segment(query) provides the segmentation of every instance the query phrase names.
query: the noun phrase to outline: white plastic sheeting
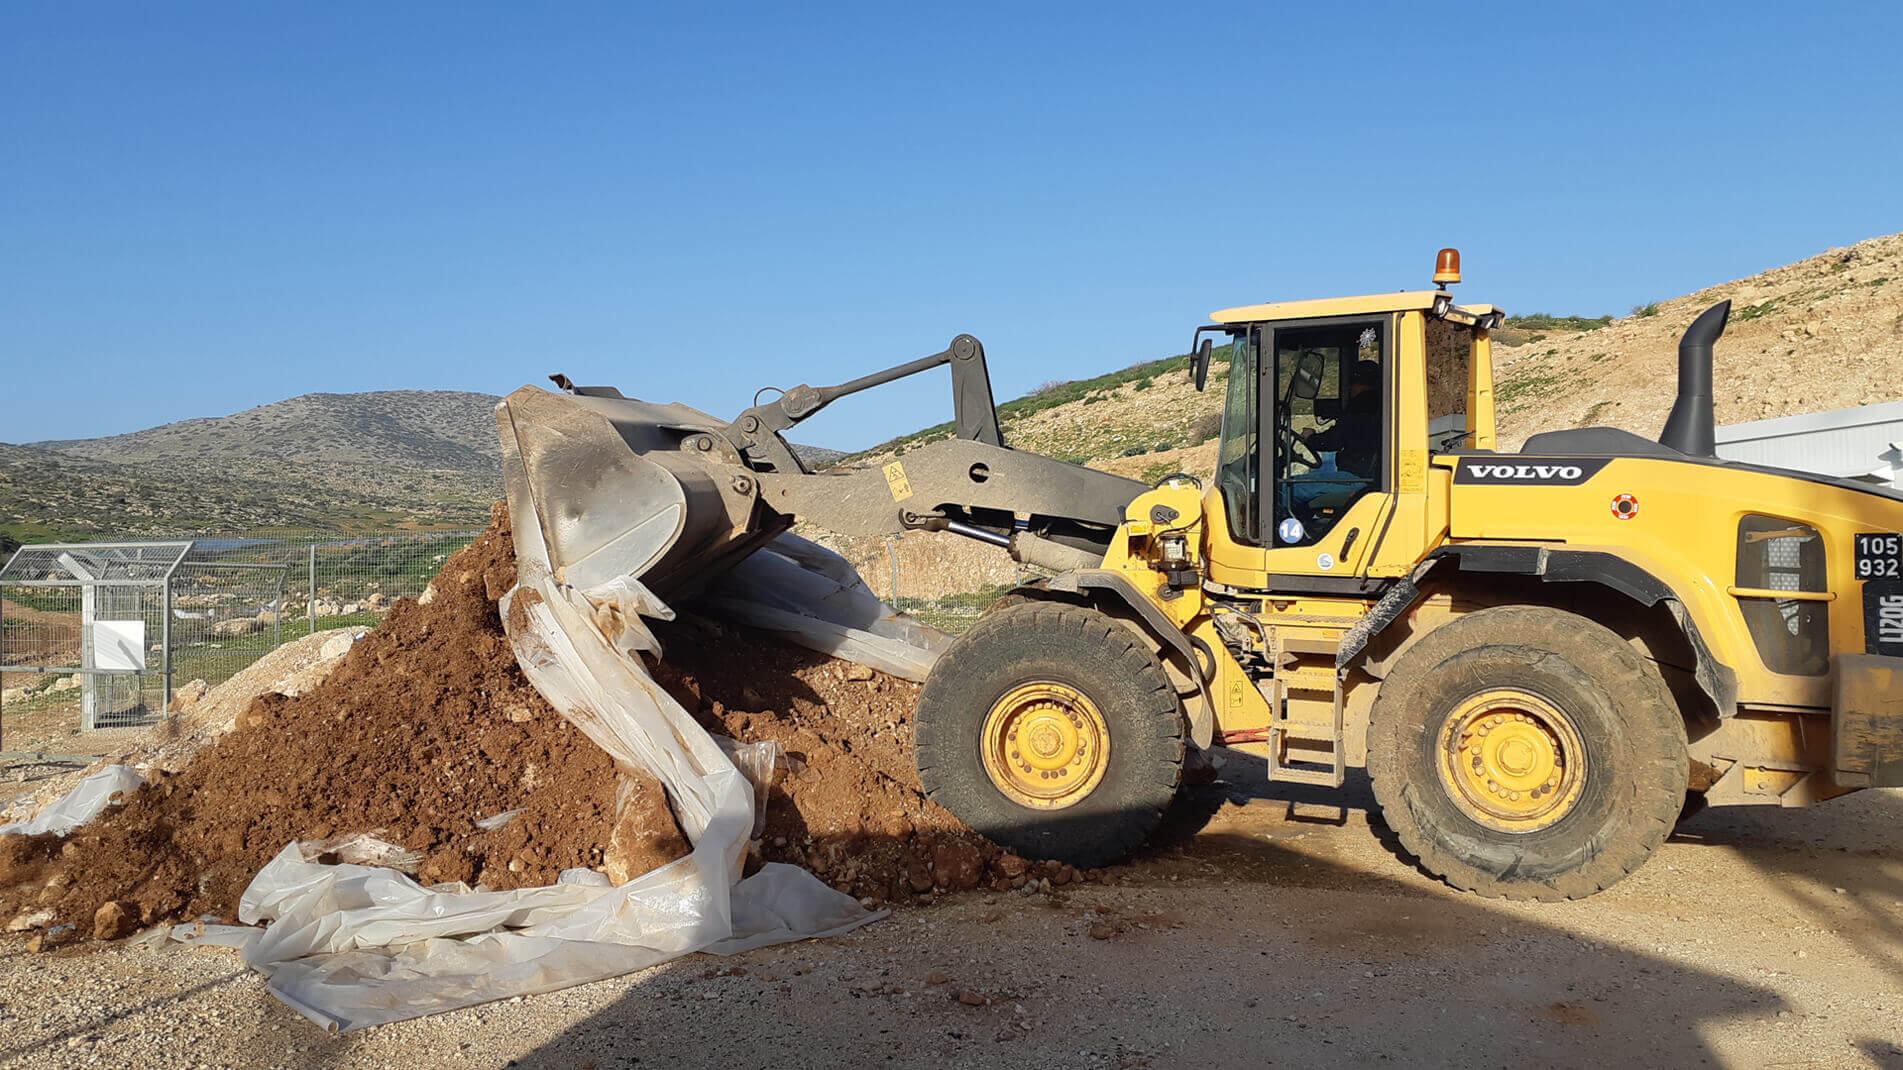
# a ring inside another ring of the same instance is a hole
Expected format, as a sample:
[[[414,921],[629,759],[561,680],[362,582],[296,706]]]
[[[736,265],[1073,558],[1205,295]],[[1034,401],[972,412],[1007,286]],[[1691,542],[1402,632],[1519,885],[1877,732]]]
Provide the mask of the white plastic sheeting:
[[[270,926],[243,946],[246,961],[269,976],[269,989],[319,1025],[348,1030],[627,973],[695,951],[733,953],[782,941],[836,934],[881,917],[797,867],[772,863],[740,880],[748,840],[757,832],[757,786],[740,767],[764,783],[778,752],[714,739],[647,674],[636,652],[659,647],[639,618],[672,616],[637,580],[622,578],[584,592],[555,583],[534,524],[516,525],[519,584],[502,601],[503,620],[519,662],[538,692],[622,765],[650,771],[665,783],[676,817],[694,848],[689,856],[614,888],[593,871],[568,871],[555,886],[492,893],[454,886],[427,888],[390,867],[316,863],[310,848],[291,844],[260,872],[242,897],[240,920]],[[726,612],[784,633],[806,635],[845,656],[922,675],[941,644],[922,632],[908,644],[906,624],[872,597],[843,560],[799,539],[758,567],[746,562],[723,586],[720,601]],[[181,927],[180,940],[230,944],[234,935],[220,928]]]
[[[104,810],[116,794],[130,795],[146,782],[140,775],[124,765],[114,764],[105,766],[82,779],[80,783],[29,820],[0,825],[0,835],[15,834],[33,836],[51,833],[63,836],[91,820]]]
[[[898,613],[875,596],[846,559],[808,540],[786,532],[743,561],[716,583],[703,602],[715,609],[819,651],[922,683],[936,657],[952,642],[951,636]]]
[[[286,847],[256,875],[240,901],[240,926],[197,923],[175,927],[172,938],[190,944],[240,948],[247,963],[267,975],[270,991],[327,1029],[347,1031],[513,996],[544,992],[645,968],[694,951],[729,954],[788,940],[834,935],[883,917],[793,865],[769,864],[741,880],[748,840],[758,834],[766,786],[781,755],[776,744],[742,744],[711,736],[647,674],[636,652],[659,648],[640,618],[673,614],[636,580],[621,578],[584,593],[554,583],[531,524],[517,527],[519,584],[500,605],[511,642],[526,675],[550,703],[623,766],[648,770],[663,780],[692,854],[617,887],[592,870],[569,870],[552,886],[492,893],[458,884],[425,887],[401,870],[415,868],[415,855],[364,833]],[[807,541],[785,536],[723,581],[712,601],[730,615],[835,654],[917,679],[948,638],[896,615],[869,592],[844,560]],[[144,782],[128,768],[116,764],[101,769],[30,821],[0,827],[0,833],[68,833]]]

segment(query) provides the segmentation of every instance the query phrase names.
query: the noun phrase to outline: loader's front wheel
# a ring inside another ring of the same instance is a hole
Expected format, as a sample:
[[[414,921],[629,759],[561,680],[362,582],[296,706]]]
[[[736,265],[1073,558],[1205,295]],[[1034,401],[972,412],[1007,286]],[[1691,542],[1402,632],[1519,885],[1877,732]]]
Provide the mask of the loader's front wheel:
[[[1433,631],[1408,651],[1381,685],[1370,722],[1368,768],[1384,818],[1403,846],[1424,868],[1460,888],[1491,896],[1546,900],[1583,898],[1615,883],[1648,859],[1674,827],[1685,798],[1688,766],[1684,722],[1658,669],[1607,628],[1575,614],[1538,606],[1505,606],[1476,612]]]
[[[1123,625],[1096,610],[1060,603],[1024,602],[989,613],[940,658],[924,685],[915,715],[916,755],[920,778],[928,796],[985,836],[1024,855],[1091,867],[1115,861],[1141,845],[1157,824],[1180,783],[1184,756],[1183,717],[1177,696],[1156,656]]]

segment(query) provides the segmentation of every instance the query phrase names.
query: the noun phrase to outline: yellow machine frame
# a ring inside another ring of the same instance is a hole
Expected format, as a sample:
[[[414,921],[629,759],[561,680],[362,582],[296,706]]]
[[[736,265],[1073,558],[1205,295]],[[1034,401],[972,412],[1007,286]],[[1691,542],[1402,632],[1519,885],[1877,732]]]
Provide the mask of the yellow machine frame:
[[[1898,529],[1903,504],[1837,484],[1712,462],[1653,456],[1613,456],[1576,485],[1493,485],[1456,481],[1461,466],[1528,457],[1497,454],[1490,331],[1501,315],[1489,305],[1455,305],[1443,290],[1246,306],[1214,313],[1217,324],[1266,326],[1296,320],[1385,318],[1396,338],[1386,407],[1389,489],[1360,498],[1318,544],[1299,548],[1242,545],[1229,532],[1221,490],[1170,482],[1135,499],[1100,571],[1119,575],[1194,645],[1170,658],[1198,744],[1218,742],[1266,757],[1275,777],[1340,784],[1344,768],[1366,762],[1368,715],[1387,669],[1418,638],[1469,611],[1509,602],[1542,601],[1586,612],[1627,638],[1664,668],[1689,722],[1694,787],[1715,802],[1807,803],[1884,780],[1881,764],[1855,757],[1903,724],[1903,700],[1881,698],[1897,666],[1865,657],[1864,615],[1848,546],[1858,532]],[[1741,519],[1751,514],[1812,526],[1824,539],[1829,582],[1816,593],[1745,588],[1733,583]],[[1765,597],[1825,602],[1834,658],[1829,672],[1802,676],[1774,671],[1760,656],[1740,606]],[[1426,331],[1435,317],[1473,332],[1464,451],[1429,455]],[[1540,562],[1556,551],[1623,563],[1621,575],[1650,576],[1662,589],[1650,614],[1619,584],[1551,584],[1520,575],[1448,570],[1448,559],[1487,552]],[[1217,628],[1218,606],[1202,584],[1170,585],[1183,557],[1213,590],[1245,593],[1269,673],[1245,670]],[[1393,620],[1377,620],[1378,596],[1324,592],[1292,580],[1323,577],[1419,580],[1419,594]],[[1836,716],[1845,688],[1890,705],[1888,722],[1847,726]],[[1380,632],[1343,664],[1336,664],[1353,632]],[[1352,531],[1381,534],[1342,543]]]

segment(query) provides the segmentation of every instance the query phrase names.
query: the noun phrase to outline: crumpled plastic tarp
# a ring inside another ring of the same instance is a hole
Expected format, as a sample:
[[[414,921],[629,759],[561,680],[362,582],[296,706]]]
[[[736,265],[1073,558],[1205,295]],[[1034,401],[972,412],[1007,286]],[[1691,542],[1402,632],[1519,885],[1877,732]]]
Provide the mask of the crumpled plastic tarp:
[[[893,609],[870,591],[857,571],[844,558],[804,538],[786,532],[744,560],[716,582],[701,603],[755,626],[773,631],[810,648],[921,683],[937,657],[951,643],[951,637]]]
[[[837,934],[882,917],[798,867],[770,863],[743,880],[739,876],[758,817],[757,786],[740,767],[763,779],[778,757],[774,748],[716,741],[648,675],[636,652],[660,647],[640,618],[672,615],[638,580],[622,578],[583,592],[555,583],[532,525],[517,526],[518,586],[501,600],[506,630],[525,674],[551,704],[621,764],[650,771],[662,780],[693,853],[616,888],[594,871],[570,870],[553,886],[492,893],[455,886],[426,887],[393,868],[353,864],[319,864],[308,845],[290,844],[260,872],[242,896],[240,921],[270,925],[242,944],[245,961],[268,975],[270,991],[327,1029],[350,1030],[517,995],[543,992],[640,969],[695,951],[729,954],[784,941]],[[921,677],[945,638],[927,628],[917,632],[876,600],[844,561],[815,545],[783,536],[764,564],[745,563],[720,587],[719,608],[744,620],[788,634],[812,636],[843,656]],[[189,942],[235,945],[237,936],[221,926],[181,926],[175,936]]]
[[[63,836],[93,819],[107,807],[116,793],[129,796],[146,782],[140,775],[121,763],[105,766],[82,779],[80,783],[29,820],[0,825],[0,835],[14,834],[32,836],[51,833]]]

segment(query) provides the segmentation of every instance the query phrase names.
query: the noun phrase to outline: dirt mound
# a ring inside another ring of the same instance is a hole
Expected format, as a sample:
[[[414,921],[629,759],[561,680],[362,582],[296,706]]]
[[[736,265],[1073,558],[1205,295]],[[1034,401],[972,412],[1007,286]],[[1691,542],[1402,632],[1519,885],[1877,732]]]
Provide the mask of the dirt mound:
[[[228,734],[68,839],[0,837],[0,921],[49,911],[64,940],[182,917],[234,917],[239,895],[261,866],[290,842],[369,832],[423,855],[417,876],[425,883],[460,881],[501,889],[552,883],[566,867],[596,868],[620,883],[688,852],[658,780],[626,774],[547,704],[521,674],[504,635],[495,602],[515,581],[507,512],[499,505],[490,531],[448,561],[424,598],[398,602],[380,628],[355,643],[323,681],[295,695],[262,693],[239,716]],[[900,902],[941,891],[1100,879],[1059,864],[1030,862],[984,840],[921,794],[913,765],[910,722],[918,688],[909,682],[792,646],[765,634],[690,618],[661,628],[668,660],[649,664],[656,676],[709,730],[745,741],[777,741],[788,751],[789,767],[770,791],[765,831],[754,858],[804,865],[837,888],[873,902]],[[478,821],[515,808],[522,811],[499,830],[483,830]]]
[[[552,883],[563,868],[592,867],[636,874],[688,851],[655,783],[636,784],[617,831],[617,779],[613,761],[548,706],[523,677],[503,634],[495,602],[515,582],[507,513],[498,506],[495,523],[480,539],[448,560],[427,599],[399,601],[380,628],[357,643],[322,684],[296,697],[267,693],[254,701],[231,732],[176,774],[162,774],[123,806],[75,833],[69,840],[8,838],[0,857],[0,907],[6,917],[46,907],[86,936],[99,909],[112,901],[132,906],[142,923],[207,915],[234,917],[239,894],[262,865],[290,842],[366,831],[425,855],[417,876],[425,883],[459,880],[499,889]],[[518,807],[523,811],[501,828],[486,832],[477,821]],[[606,857],[612,839],[619,848],[613,866]]]
[[[761,849],[765,859],[803,865],[840,890],[879,902],[902,902],[938,891],[986,887],[1003,891],[1045,878],[1058,885],[1102,876],[1047,862],[1030,862],[987,841],[924,796],[919,787],[912,752],[911,719],[919,688],[915,684],[785,643],[759,632],[697,621],[656,628],[665,645],[665,661],[648,663],[657,680],[711,731],[747,742],[778,741],[789,754],[791,769],[771,788]]]

